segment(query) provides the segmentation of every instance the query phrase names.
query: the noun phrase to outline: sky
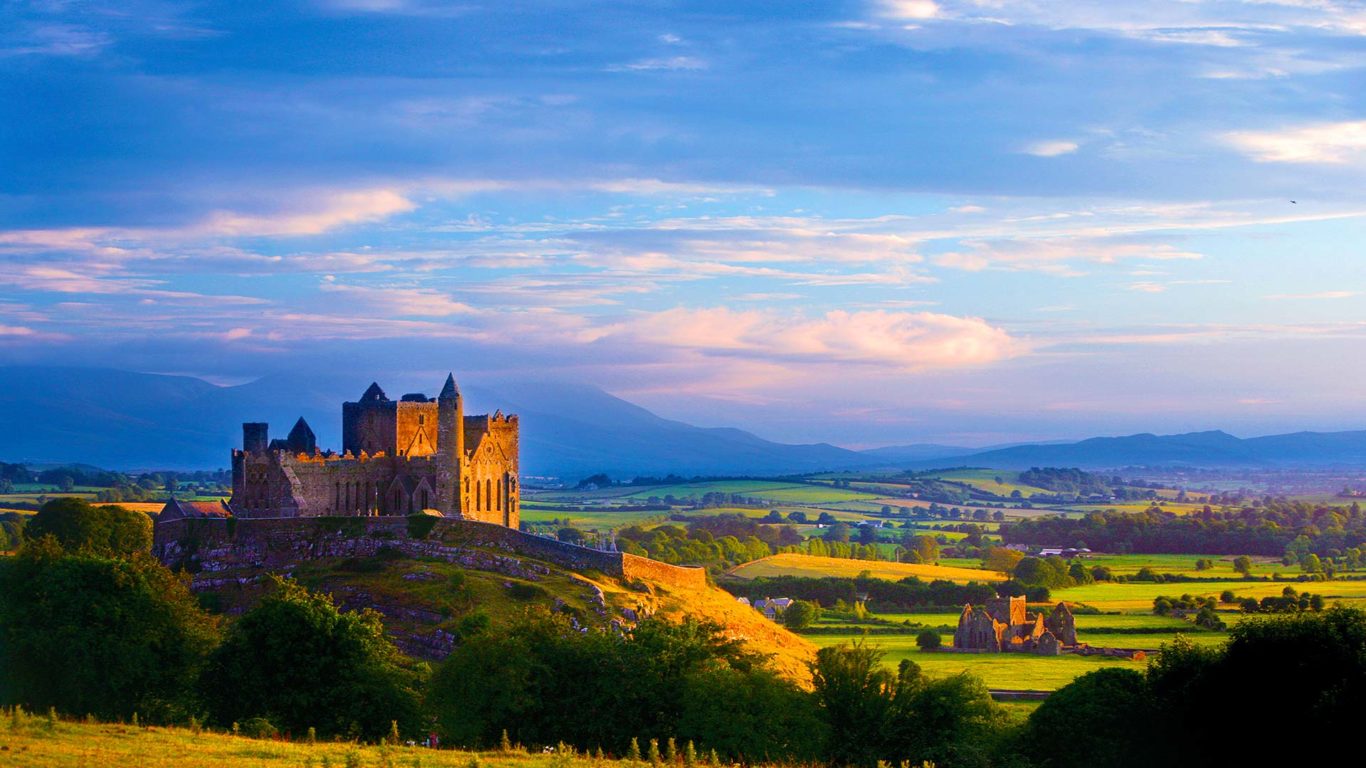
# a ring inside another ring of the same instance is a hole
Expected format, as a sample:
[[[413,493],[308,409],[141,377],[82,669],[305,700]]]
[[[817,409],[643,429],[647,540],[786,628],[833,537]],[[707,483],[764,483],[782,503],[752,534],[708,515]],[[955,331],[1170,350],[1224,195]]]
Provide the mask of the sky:
[[[928,442],[973,446],[1114,434],[1222,429],[1240,435],[1366,427],[1366,3],[1358,1],[866,0],[862,2],[439,2],[423,0],[319,0],[290,3],[18,2],[0,6],[0,364],[88,365],[191,375],[224,384],[315,372],[408,381],[531,379],[590,383],[669,417],[709,426],[740,426],[772,439],[859,447]]]

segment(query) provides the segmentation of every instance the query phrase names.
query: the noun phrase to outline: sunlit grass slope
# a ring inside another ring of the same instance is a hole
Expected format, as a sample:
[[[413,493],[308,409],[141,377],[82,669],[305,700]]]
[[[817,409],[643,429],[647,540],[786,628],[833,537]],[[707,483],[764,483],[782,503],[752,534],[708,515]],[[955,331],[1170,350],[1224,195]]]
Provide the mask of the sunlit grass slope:
[[[731,572],[735,576],[749,579],[778,576],[818,577],[825,576],[854,577],[866,571],[876,578],[895,580],[913,576],[929,581],[939,579],[958,582],[979,581],[998,581],[1003,579],[1001,574],[983,570],[944,566],[831,558],[789,553],[783,553],[741,565]]]
[[[0,717],[0,765],[16,768],[248,768],[298,768],[323,766],[369,768],[468,768],[476,764],[482,768],[593,768],[597,766],[627,766],[631,763],[562,755],[489,752],[480,753],[401,746],[364,746],[345,743],[297,743],[261,740],[210,732],[194,732],[189,729],[61,722],[50,725],[46,717],[21,717],[17,728],[12,717]]]

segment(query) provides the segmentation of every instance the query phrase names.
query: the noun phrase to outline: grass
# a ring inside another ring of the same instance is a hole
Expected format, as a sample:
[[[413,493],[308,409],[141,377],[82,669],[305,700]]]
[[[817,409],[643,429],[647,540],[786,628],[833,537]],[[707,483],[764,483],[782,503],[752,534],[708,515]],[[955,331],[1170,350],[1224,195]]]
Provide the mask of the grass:
[[[1187,593],[1198,596],[1219,595],[1225,590],[1231,590],[1237,599],[1252,597],[1257,598],[1280,595],[1286,586],[1291,586],[1298,591],[1322,594],[1330,605],[1337,600],[1351,605],[1366,603],[1366,580],[1350,581],[1302,582],[1229,580],[1210,582],[1164,583],[1132,582],[1128,583],[1099,583],[1055,591],[1052,598],[1085,603],[1104,611],[1140,612],[1151,609],[1153,599],[1162,595],[1179,595]]]
[[[1004,470],[982,469],[970,469],[966,470],[954,470],[936,473],[931,478],[960,483],[982,491],[1004,497],[1009,497],[1012,492],[1017,490],[1026,498],[1035,493],[1051,493],[1044,489],[1020,483],[1019,473]],[[998,476],[1002,482],[997,482]]]
[[[152,727],[60,721],[50,727],[46,717],[24,716],[16,728],[8,715],[0,723],[0,764],[17,768],[133,768],[217,768],[240,765],[255,768],[300,768],[319,765],[407,768],[467,768],[474,763],[484,768],[585,768],[618,763],[565,755],[441,750],[403,746],[367,746],[348,743],[299,743],[263,740],[206,731],[196,732],[186,728]]]
[[[1160,574],[1172,574],[1202,578],[1224,578],[1235,579],[1242,578],[1232,568],[1234,556],[1168,554],[1087,555],[1081,562],[1088,567],[1107,566],[1117,575],[1133,575],[1145,566]],[[1254,559],[1253,575],[1269,575],[1277,572],[1294,576],[1298,571],[1298,566],[1286,566],[1277,558],[1258,557]],[[1197,570],[1195,564],[1198,559],[1208,559],[1214,561],[1214,568],[1204,571]]]
[[[866,570],[877,578],[896,580],[911,576],[927,580],[941,579],[958,582],[1002,580],[1002,576],[993,572],[943,566],[832,558],[788,553],[784,553],[744,564],[731,571],[732,575],[748,579],[777,576],[819,577],[824,576],[855,577]]]
[[[871,636],[866,643],[884,651],[883,662],[894,668],[904,659],[913,660],[930,677],[941,678],[967,671],[982,678],[990,688],[1003,689],[1056,690],[1083,674],[1098,669],[1117,666],[1141,671],[1144,667],[1141,662],[1092,656],[1086,657],[1067,654],[1054,657],[1007,653],[993,654],[926,653],[917,649],[915,635]],[[862,635],[851,634],[810,636],[818,645],[825,646],[857,641]]]

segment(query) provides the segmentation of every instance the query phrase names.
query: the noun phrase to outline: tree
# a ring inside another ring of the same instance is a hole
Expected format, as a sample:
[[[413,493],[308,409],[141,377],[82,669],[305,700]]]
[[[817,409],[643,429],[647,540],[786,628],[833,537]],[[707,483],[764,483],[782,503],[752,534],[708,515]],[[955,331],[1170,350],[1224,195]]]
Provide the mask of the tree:
[[[1249,556],[1244,555],[1236,557],[1233,561],[1233,569],[1238,573],[1246,577],[1250,575],[1253,567],[1252,561]]]
[[[919,534],[909,533],[903,537],[902,545],[907,551],[916,553],[919,557],[919,562],[928,563],[935,563],[940,558],[940,546],[935,537],[927,534]]]
[[[192,696],[194,679],[217,638],[216,622],[201,611],[186,582],[148,556],[137,554],[125,559],[64,553],[48,541],[29,544],[17,557],[0,558],[0,703],[44,710],[50,707],[74,715],[93,714],[103,719],[123,719],[135,714],[158,722],[177,721],[194,710]]]
[[[1024,751],[1036,764],[1068,768],[1089,768],[1093,766],[1110,766],[1114,768],[1141,768],[1157,764],[1150,748],[1155,716],[1153,697],[1143,674],[1135,669],[1106,668],[1087,673],[1054,693],[1030,715],[1020,741]]]
[[[983,568],[1005,574],[1011,574],[1019,563],[1024,557],[1023,553],[1016,550],[1003,547],[990,547],[983,559]]]
[[[819,649],[811,669],[814,693],[829,730],[830,738],[826,757],[829,762],[840,765],[872,766],[882,757],[896,679],[882,664],[882,652],[859,641],[851,645],[843,644]]]
[[[917,636],[916,643],[920,650],[925,651],[936,650],[942,646],[942,639],[938,631],[927,629],[920,632]]]
[[[403,734],[416,734],[420,728],[416,671],[405,666],[401,656],[384,632],[378,612],[340,612],[329,595],[315,594],[294,582],[273,577],[272,592],[234,624],[208,664],[201,687],[212,720],[222,726],[260,716],[287,733],[303,733],[312,726],[324,737],[342,736],[377,741],[387,736],[394,720]]]
[[[571,526],[559,528],[555,536],[559,541],[574,544],[581,544],[584,539],[584,533],[578,529]]]
[[[782,619],[783,623],[787,628],[796,630],[806,628],[820,620],[821,610],[818,604],[802,600],[796,600],[783,612]]]
[[[827,529],[823,538],[828,542],[849,542],[851,537],[851,530],[849,525],[839,521]]]
[[[66,552],[120,557],[150,550],[152,541],[152,521],[146,514],[130,511],[118,506],[92,506],[85,498],[63,497],[46,502],[25,526],[25,538],[32,541],[51,535]]]

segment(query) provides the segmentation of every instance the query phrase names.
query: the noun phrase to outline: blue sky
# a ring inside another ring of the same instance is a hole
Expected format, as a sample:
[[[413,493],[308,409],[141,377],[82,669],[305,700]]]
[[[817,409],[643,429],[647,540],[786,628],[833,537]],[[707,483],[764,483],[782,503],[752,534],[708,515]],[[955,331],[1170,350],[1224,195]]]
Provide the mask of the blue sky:
[[[530,377],[590,382],[674,418],[749,428],[769,438],[860,446],[930,441],[963,444],[1221,428],[1243,435],[1366,427],[1366,259],[1366,4],[1328,0],[1118,2],[966,0],[823,3],[429,2],[169,3],[137,1],[7,3],[0,23],[0,363],[80,363],[194,375],[225,383],[310,370],[425,383],[451,368],[470,380]]]

